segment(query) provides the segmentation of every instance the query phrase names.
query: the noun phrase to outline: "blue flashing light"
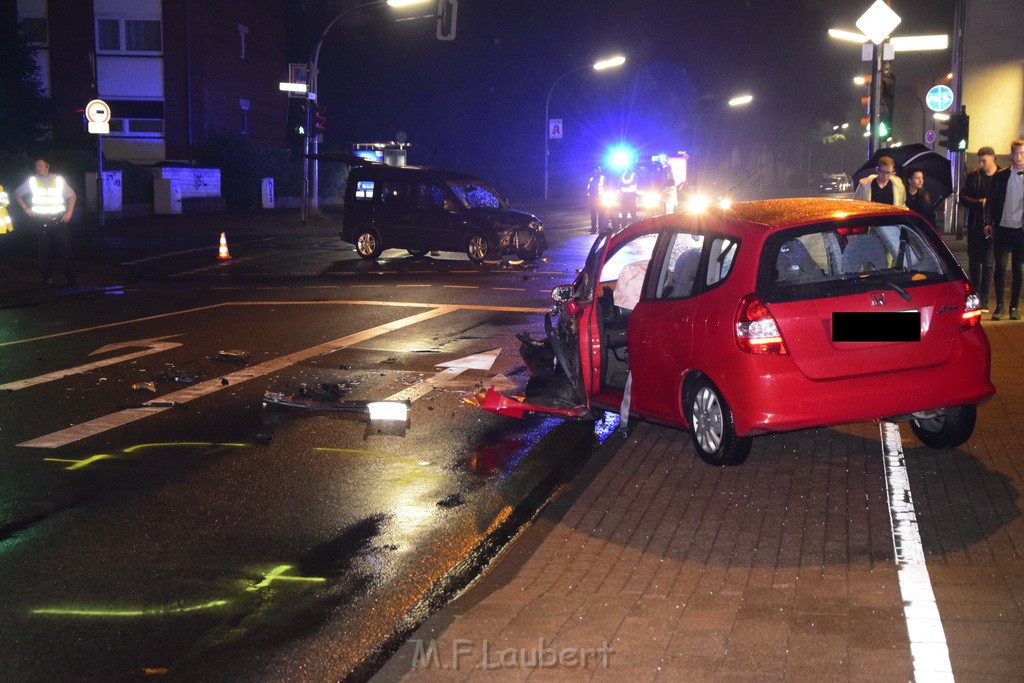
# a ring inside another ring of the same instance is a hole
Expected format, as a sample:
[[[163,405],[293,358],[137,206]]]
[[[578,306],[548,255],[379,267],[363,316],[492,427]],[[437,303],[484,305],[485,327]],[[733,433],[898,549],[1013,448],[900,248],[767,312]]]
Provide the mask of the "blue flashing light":
[[[629,168],[634,165],[637,159],[637,151],[632,147],[623,143],[619,143],[611,147],[606,151],[605,158],[605,166],[614,171],[620,172]]]

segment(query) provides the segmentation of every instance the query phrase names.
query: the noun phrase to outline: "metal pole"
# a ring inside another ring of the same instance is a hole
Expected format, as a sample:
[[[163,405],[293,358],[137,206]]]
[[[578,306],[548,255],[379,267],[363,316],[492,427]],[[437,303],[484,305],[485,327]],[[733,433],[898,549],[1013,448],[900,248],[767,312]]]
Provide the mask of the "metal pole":
[[[964,59],[964,37],[966,26],[966,0],[956,0],[954,8],[954,27],[952,61],[951,70],[953,74],[954,106],[951,111],[966,111],[962,101],[962,94]],[[963,164],[963,155],[956,150],[950,150],[951,175],[952,177],[951,226],[955,231],[957,240],[963,239],[963,227],[960,220],[958,199],[961,180],[961,168]]]
[[[869,119],[870,130],[868,152],[869,159],[880,147],[881,137],[879,133],[879,118],[881,94],[883,44],[873,44],[872,74]]]
[[[97,175],[98,191],[97,195],[98,199],[99,221],[99,225],[101,228],[105,227],[105,220],[103,182],[103,159],[102,144],[103,134],[97,134],[98,150],[98,171]]]
[[[545,106],[544,129],[544,156],[543,163],[544,167],[543,190],[543,195],[545,202],[548,198],[549,190],[549,177],[548,173],[549,153],[549,136],[550,132],[548,128],[549,124],[549,107],[551,95],[554,88],[554,83],[548,93]]]
[[[310,104],[307,96],[304,134],[303,139],[304,146],[302,163],[303,169],[301,215],[302,213],[302,225],[306,226],[308,217],[309,185],[309,145],[310,123]],[[307,65],[307,81],[309,71]]]
[[[311,127],[307,128],[307,139],[311,142],[312,162],[312,172],[310,182],[310,210],[317,212],[319,203],[318,182],[319,173],[318,158],[318,142],[319,134],[313,131]],[[318,103],[317,80],[317,70],[316,58],[309,66],[308,78],[310,83],[307,105],[307,126],[310,124],[310,108]],[[318,59],[319,48],[318,42],[316,53]]]

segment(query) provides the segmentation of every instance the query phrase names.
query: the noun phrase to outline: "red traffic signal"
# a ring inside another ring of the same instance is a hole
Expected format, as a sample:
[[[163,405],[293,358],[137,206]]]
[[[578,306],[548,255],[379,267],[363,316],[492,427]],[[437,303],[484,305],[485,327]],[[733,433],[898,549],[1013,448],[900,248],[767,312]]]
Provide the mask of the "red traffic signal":
[[[326,125],[326,108],[318,105],[313,111],[311,123],[311,135],[318,135],[324,133]]]

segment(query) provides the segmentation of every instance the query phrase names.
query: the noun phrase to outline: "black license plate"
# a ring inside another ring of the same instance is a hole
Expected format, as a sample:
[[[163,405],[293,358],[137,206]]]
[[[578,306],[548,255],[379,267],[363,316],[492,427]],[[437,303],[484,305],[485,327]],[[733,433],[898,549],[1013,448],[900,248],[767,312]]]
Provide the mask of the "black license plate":
[[[898,312],[832,312],[832,342],[920,342],[920,311],[900,311]]]

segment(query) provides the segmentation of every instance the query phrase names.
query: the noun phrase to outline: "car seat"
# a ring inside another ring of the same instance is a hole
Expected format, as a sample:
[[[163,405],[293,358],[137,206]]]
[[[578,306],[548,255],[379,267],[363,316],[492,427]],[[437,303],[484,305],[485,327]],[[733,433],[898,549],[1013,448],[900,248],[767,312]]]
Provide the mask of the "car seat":
[[[776,265],[777,277],[777,282],[793,283],[805,282],[822,279],[824,274],[814,261],[804,244],[799,239],[791,239],[781,246]]]
[[[880,238],[872,234],[862,234],[851,237],[842,255],[841,264],[841,271],[846,274],[856,274],[889,268],[888,253]]]
[[[686,297],[692,294],[693,288],[701,253],[699,248],[685,250],[679,255],[673,265],[668,282],[662,293],[663,297]]]

